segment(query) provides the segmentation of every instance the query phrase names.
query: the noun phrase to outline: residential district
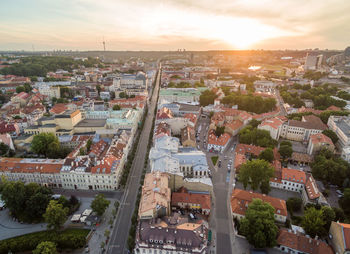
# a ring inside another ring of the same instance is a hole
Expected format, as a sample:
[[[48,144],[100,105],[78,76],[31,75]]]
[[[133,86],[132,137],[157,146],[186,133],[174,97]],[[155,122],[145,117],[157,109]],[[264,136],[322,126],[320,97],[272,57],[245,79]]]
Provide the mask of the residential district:
[[[0,253],[39,253],[44,248],[50,246],[63,253],[135,253],[144,254],[215,253],[305,253],[314,254],[333,253],[342,254],[350,251],[350,47],[342,51],[227,51],[189,52],[180,50],[175,52],[31,52],[2,52],[0,56],[0,95],[1,111],[0,134]]]

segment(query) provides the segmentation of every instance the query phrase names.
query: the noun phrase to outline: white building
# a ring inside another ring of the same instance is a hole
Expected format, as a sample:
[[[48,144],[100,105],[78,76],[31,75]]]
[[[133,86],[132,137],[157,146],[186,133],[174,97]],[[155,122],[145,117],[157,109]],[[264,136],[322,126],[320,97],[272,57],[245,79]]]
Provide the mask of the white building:
[[[271,138],[278,140],[280,136],[281,130],[282,132],[282,128],[284,121],[279,117],[273,117],[275,118],[270,118],[263,121],[262,122],[258,127],[258,129],[265,130],[269,131]]]
[[[108,92],[100,92],[100,96],[102,100],[110,100],[110,93]]]
[[[335,132],[337,136],[339,139],[338,143],[342,148],[350,146],[350,117],[346,116],[330,116],[327,124],[329,128],[330,129]]]

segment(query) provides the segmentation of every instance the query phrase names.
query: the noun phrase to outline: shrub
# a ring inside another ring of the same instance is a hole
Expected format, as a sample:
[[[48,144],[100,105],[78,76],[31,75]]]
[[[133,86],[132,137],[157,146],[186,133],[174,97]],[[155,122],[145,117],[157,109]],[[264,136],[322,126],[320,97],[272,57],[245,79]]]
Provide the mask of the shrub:
[[[42,231],[23,235],[12,238],[7,239],[0,241],[0,254],[7,254],[10,250],[12,253],[21,252],[26,252],[34,250],[39,243],[45,241],[50,241],[56,243],[58,249],[73,249],[82,248],[86,243],[86,237],[90,231],[86,229],[67,229],[61,232],[49,231]]]

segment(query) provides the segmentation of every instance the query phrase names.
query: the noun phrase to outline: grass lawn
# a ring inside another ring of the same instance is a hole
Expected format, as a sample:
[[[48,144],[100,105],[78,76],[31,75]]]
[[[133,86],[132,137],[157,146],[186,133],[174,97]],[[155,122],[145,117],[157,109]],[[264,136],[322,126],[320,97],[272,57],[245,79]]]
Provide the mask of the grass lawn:
[[[218,158],[218,156],[212,156],[211,159],[214,165],[215,166],[217,162]]]

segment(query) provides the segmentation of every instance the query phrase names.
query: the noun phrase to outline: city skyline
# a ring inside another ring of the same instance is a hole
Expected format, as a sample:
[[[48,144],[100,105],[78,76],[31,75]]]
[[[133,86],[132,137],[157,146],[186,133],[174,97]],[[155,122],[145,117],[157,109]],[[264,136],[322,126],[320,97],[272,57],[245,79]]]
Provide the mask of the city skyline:
[[[51,2],[42,0],[30,1],[17,0],[0,2],[0,50],[52,50],[56,49],[69,50],[103,50],[102,40],[106,40],[106,50],[175,50],[182,47],[188,50],[210,50],[221,49],[226,50],[249,49],[303,49],[307,48],[336,49],[344,49],[350,40],[350,35],[343,32],[350,28],[350,16],[346,14],[350,8],[350,3],[342,0],[328,1],[320,1],[311,0],[306,3],[300,0],[278,2],[270,0],[258,1],[254,0],[248,1],[221,1],[214,4],[209,0],[196,1],[177,1],[173,0],[161,1],[153,0],[145,2],[139,0],[123,1],[104,0],[97,2],[89,0],[76,0],[72,1],[62,0]]]

